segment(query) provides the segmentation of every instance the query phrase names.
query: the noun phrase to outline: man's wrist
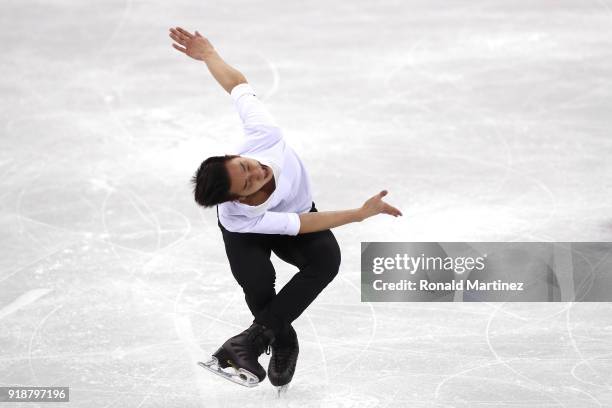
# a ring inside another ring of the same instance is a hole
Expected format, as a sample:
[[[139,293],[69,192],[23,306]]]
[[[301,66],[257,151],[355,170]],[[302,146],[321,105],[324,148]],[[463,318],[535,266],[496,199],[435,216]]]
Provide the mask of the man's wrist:
[[[356,222],[360,222],[366,219],[368,217],[366,217],[362,208],[358,208],[353,210],[355,219]]]
[[[214,50],[205,53],[202,58],[202,61],[207,64],[212,60],[219,57],[218,53],[213,49]]]

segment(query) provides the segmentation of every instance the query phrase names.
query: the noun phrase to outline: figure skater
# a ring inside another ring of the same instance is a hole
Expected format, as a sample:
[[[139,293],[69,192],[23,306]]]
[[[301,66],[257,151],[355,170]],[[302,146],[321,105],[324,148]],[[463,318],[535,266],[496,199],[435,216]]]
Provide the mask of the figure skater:
[[[400,211],[382,200],[388,191],[384,190],[365,201],[361,207],[337,211],[317,211],[312,198],[310,178],[299,156],[286,142],[276,121],[259,99],[243,74],[226,63],[217,52],[209,40],[196,31],[191,33],[181,27],[169,28],[174,48],[193,59],[204,62],[214,78],[230,95],[243,124],[245,140],[234,154],[210,157],[203,161],[192,178],[195,200],[202,207],[217,206],[217,216],[232,274],[243,290],[247,304],[255,319],[250,327],[227,340],[207,362],[199,364],[231,381],[250,387],[264,380],[267,374],[257,360],[263,352],[272,353],[267,372],[270,382],[277,387],[287,386],[294,374],[299,350],[297,335],[292,324],[337,275],[341,260],[340,248],[330,229],[354,222],[359,222],[378,214],[402,215]],[[271,252],[300,269],[277,294],[275,290],[275,271],[270,258]]]

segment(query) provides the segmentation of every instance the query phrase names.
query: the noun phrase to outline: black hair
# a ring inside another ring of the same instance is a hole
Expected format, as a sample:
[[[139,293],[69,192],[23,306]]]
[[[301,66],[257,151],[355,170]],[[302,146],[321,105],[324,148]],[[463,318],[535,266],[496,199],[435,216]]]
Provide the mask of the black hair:
[[[191,182],[194,186],[193,191],[196,203],[204,207],[211,207],[224,202],[237,199],[239,196],[230,192],[230,178],[225,163],[232,159],[241,156],[235,155],[226,155],[222,156],[212,156],[203,161],[198,169],[191,179]]]

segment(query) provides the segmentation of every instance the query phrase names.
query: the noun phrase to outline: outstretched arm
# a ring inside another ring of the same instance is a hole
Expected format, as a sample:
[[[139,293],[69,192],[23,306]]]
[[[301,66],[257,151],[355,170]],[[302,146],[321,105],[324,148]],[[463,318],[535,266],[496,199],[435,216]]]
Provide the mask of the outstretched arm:
[[[336,227],[354,222],[359,222],[375,215],[383,213],[395,216],[402,216],[401,211],[385,202],[381,200],[388,192],[384,190],[367,200],[362,207],[355,209],[335,211],[311,212],[299,214],[300,222],[299,234],[320,231]]]
[[[205,62],[210,72],[220,85],[229,93],[237,85],[248,82],[242,73],[225,62],[216,51],[208,39],[204,37],[196,30],[194,35],[180,27],[170,28],[170,36],[178,45],[173,42],[172,47],[194,59]]]

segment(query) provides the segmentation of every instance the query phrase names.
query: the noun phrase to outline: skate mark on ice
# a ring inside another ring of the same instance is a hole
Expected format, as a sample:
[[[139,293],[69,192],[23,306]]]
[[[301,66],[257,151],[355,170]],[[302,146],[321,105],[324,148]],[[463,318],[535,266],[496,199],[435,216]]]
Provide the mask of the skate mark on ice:
[[[179,314],[178,308],[178,304],[183,293],[187,287],[186,283],[181,286],[173,304],[173,316],[175,331],[179,339],[183,341],[187,347],[192,361],[197,361],[198,355],[204,352],[199,346],[193,332],[193,327],[191,321],[188,316]]]
[[[110,249],[118,259],[122,259],[120,255],[116,250],[115,244],[111,238],[111,234],[109,228],[106,215],[107,213],[107,205],[108,201],[112,194],[112,191],[108,191],[105,197],[102,201],[100,210],[104,235],[110,238],[107,239],[107,244],[110,245]],[[122,264],[119,266],[124,269],[129,273],[130,271]],[[133,277],[133,272],[129,275]]]
[[[497,365],[503,365],[518,376],[525,379],[528,383],[519,383],[493,379],[489,378],[489,381],[496,381],[521,387],[539,393],[551,399],[563,407],[567,406],[563,402],[554,396],[554,392],[548,391],[546,386],[536,381],[529,378],[517,371],[507,363],[517,361],[524,361],[526,358],[518,357],[503,360],[494,349],[491,343],[489,335],[491,322],[497,313],[505,303],[502,305],[493,310],[489,317],[485,333],[487,344],[496,361],[488,362],[457,372],[446,377],[435,387],[434,397],[437,401],[440,397],[441,388],[448,382],[454,378],[465,377],[464,374],[477,370],[481,368],[490,367]]]
[[[314,336],[320,352],[323,363],[322,365],[324,370],[325,376],[325,381],[328,385],[329,381],[329,376],[327,362],[325,353],[324,349],[320,340],[315,326],[307,310],[305,315],[313,331]]]
[[[568,386],[563,386],[564,389],[583,394],[591,399],[596,403],[598,404],[598,406],[603,408],[604,406],[600,401],[591,394],[583,390],[576,387]]]
[[[381,408],[385,408],[389,406],[389,404],[390,404],[396,400],[397,396],[397,395],[401,389],[402,388],[397,388],[391,397]],[[404,378],[403,376],[399,375],[398,375],[394,377],[403,378]]]
[[[178,338],[184,343],[187,348],[189,359],[189,365],[192,369],[195,378],[198,378],[198,372],[197,365],[194,363],[200,360],[200,356],[205,356],[205,352],[199,346],[193,332],[193,327],[191,321],[188,316],[183,315],[179,315],[178,307],[178,303],[184,291],[187,287],[187,283],[184,283],[176,295],[173,307],[174,317],[173,315],[175,331]],[[196,381],[198,392],[201,398],[205,399],[209,393],[202,385],[199,381]]]
[[[524,379],[529,383],[534,385],[520,384],[520,386],[542,393],[557,402],[563,407],[567,406],[559,399],[556,398],[554,392],[547,390],[545,385],[522,374],[507,363],[512,360],[505,360],[501,358],[494,348],[491,342],[490,335],[491,324],[498,311],[503,308],[506,302],[504,302],[494,309],[490,315],[486,325],[485,336],[486,342],[489,349],[497,361],[506,367],[512,372],[518,376]],[[512,359],[513,362],[520,358]]]
[[[377,328],[377,318],[375,310],[373,307],[371,302],[366,302],[371,312],[372,326],[370,335],[367,342],[347,364],[339,370],[332,375],[335,377],[347,370],[350,366],[360,359],[363,353],[367,351],[370,347],[376,334]],[[354,289],[359,295],[361,290],[357,287],[349,280],[346,277],[342,276],[342,280]]]
[[[95,57],[100,57],[102,53],[106,51],[118,35],[123,28],[126,22],[131,10],[132,6],[132,0],[126,0],[124,4],[124,8],[122,12],[121,16],[118,22],[115,26],[112,32],[108,37],[108,39],[105,43],[100,46],[98,51]]]
[[[40,241],[34,235],[30,233],[29,229],[23,224],[23,215],[22,206],[23,198],[26,192],[29,191],[29,187],[42,176],[40,172],[30,181],[30,183],[20,190],[17,200],[16,207],[17,219],[20,230],[26,233],[30,239],[32,243],[36,243],[40,244]],[[48,160],[44,162],[47,164]]]
[[[182,235],[172,242],[163,247],[159,252],[154,253],[150,260],[144,263],[141,270],[146,270],[146,267],[152,262],[161,256],[167,256],[162,252],[172,249],[177,246],[184,243],[192,230],[192,225],[188,218],[184,214],[169,207],[163,206],[165,207],[160,207],[160,210],[164,210],[175,214],[182,218],[185,222],[187,228],[181,229],[161,229],[162,233],[165,232],[182,231]]]
[[[612,353],[605,354],[596,356],[586,359],[580,361],[573,366],[570,372],[575,379],[580,382],[591,386],[601,388],[608,389],[612,389],[609,385],[606,386],[588,381],[585,380],[577,375],[575,371],[579,367],[584,364],[588,364],[587,361],[591,361],[600,358],[608,357],[612,357]],[[607,361],[611,358],[606,358]]]
[[[210,320],[207,326],[203,331],[203,333],[208,333],[212,326],[214,321],[222,321],[220,318],[222,317],[229,306],[235,303],[235,299],[237,295],[237,294],[235,291],[225,304],[223,308],[217,315],[215,320],[209,319]]]
[[[460,160],[468,163],[500,169],[510,172],[524,181],[530,181],[541,189],[550,199],[550,204],[547,206],[549,209],[544,218],[538,222],[532,222],[527,232],[533,231],[552,220],[558,209],[559,204],[552,190],[540,179],[509,166],[475,158],[470,156],[458,154],[448,154],[436,152],[431,152],[430,157],[440,158]],[[518,197],[514,197],[515,201]]]
[[[279,87],[280,79],[280,75],[277,66],[273,62],[268,59],[262,54],[258,53],[259,57],[263,59],[266,63],[272,74],[273,78],[273,82],[271,87],[261,98],[262,102],[268,99],[272,96],[278,91]]]
[[[131,386],[131,390],[127,392],[123,393],[116,398],[112,400],[102,408],[114,407],[119,401],[124,400],[125,395],[137,395],[138,393],[134,392],[135,389],[139,389],[147,385],[155,387],[155,383],[151,381],[154,377],[166,370],[168,366],[173,362],[171,360],[167,363],[160,367],[154,369],[154,371],[149,375],[145,377],[138,377],[142,380],[140,382],[136,382]],[[153,391],[149,391],[145,393],[145,394],[138,407],[142,406],[142,404],[148,400],[151,396],[158,395]]]
[[[23,294],[9,304],[0,309],[0,320],[5,317],[23,308],[36,301],[40,298],[48,294],[53,289],[43,288],[31,290]]]
[[[31,266],[36,264],[64,250],[66,246],[63,246],[44,255],[22,266],[20,266],[11,271],[6,275],[0,278],[0,284],[15,275]],[[73,240],[70,244],[74,242]]]
[[[51,316],[59,309],[64,305],[58,305],[45,316],[43,317],[34,329],[30,338],[28,345],[28,365],[33,379],[32,383],[39,384],[41,383],[36,374],[32,362],[32,352],[33,344],[39,330],[44,324],[50,316]]]
[[[575,304],[574,302],[570,302],[570,307],[567,308],[565,319],[565,324],[567,332],[568,333],[570,342],[573,348],[577,353],[580,359],[574,366],[571,371],[571,375],[577,380],[583,383],[588,384],[593,386],[602,387],[608,389],[612,389],[611,385],[604,381],[604,385],[585,381],[577,376],[576,372],[576,368],[582,365],[586,365],[595,376],[600,377],[599,373],[597,372],[589,362],[589,361],[594,360],[602,356],[595,356],[590,358],[586,358],[580,349],[577,345],[575,337],[573,334],[570,324],[570,313],[572,308]]]
[[[210,322],[204,332],[207,333],[213,323],[214,322],[219,323],[225,326],[230,326],[242,330],[243,328],[241,325],[227,321],[221,319],[220,316],[222,316],[229,306],[235,303],[235,299],[238,293],[233,293],[231,297],[227,301],[224,306],[222,310],[215,315],[205,313],[198,310],[196,310],[184,305],[179,306],[183,312],[188,311],[193,314],[201,316],[210,321]],[[175,315],[181,315],[178,311],[178,306],[182,297],[183,293],[187,286],[187,284],[184,284],[179,291],[177,295],[174,300],[170,301],[174,306]]]

